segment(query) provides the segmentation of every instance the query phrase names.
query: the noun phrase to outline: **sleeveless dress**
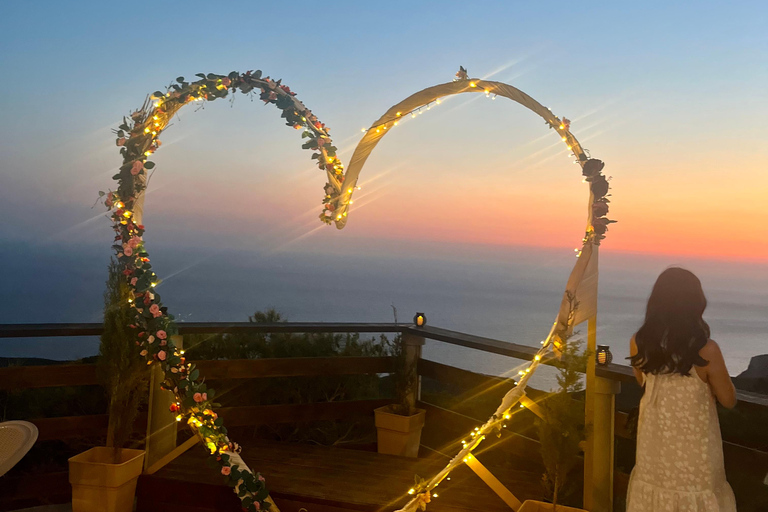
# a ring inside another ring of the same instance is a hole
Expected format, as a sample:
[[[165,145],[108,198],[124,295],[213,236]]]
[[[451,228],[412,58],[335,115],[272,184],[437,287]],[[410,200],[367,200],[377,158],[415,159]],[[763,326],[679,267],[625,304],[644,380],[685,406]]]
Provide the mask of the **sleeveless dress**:
[[[725,475],[721,435],[715,402],[709,387],[692,368],[690,376],[675,374],[645,374],[645,393],[641,401],[638,427],[636,464],[630,476],[626,512],[736,512],[735,497]]]

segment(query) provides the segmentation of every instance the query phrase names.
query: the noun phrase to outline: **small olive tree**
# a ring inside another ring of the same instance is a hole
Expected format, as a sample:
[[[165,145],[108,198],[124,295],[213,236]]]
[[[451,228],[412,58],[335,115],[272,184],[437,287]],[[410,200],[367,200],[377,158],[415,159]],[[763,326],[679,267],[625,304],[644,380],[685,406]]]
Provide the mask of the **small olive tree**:
[[[588,433],[585,424],[585,413],[584,402],[574,396],[583,390],[582,376],[586,369],[586,365],[591,353],[587,351],[581,352],[582,341],[578,340],[568,340],[563,346],[561,359],[553,361],[558,371],[557,380],[560,389],[541,402],[542,418],[538,420],[538,431],[545,472],[542,479],[545,490],[551,498],[555,511],[558,502],[568,491],[572,491],[568,476],[579,463],[580,443],[586,439]]]
[[[113,459],[115,463],[119,462],[122,448],[127,444],[133,430],[133,426],[143,399],[147,395],[149,376],[148,366],[141,358],[136,346],[136,334],[130,326],[134,320],[129,301],[130,293],[126,277],[120,272],[117,264],[113,259],[110,263],[106,291],[104,295],[104,328],[101,339],[98,363],[98,371],[99,379],[107,394],[108,400],[109,423],[106,445],[114,449]]]

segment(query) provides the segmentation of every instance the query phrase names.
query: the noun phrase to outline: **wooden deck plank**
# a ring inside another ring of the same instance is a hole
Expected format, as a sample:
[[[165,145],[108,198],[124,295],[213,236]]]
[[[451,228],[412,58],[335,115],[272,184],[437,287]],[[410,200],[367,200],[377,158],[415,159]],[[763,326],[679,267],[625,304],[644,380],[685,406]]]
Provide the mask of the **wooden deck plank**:
[[[292,502],[310,503],[331,509],[356,510],[374,512],[395,510],[408,500],[407,490],[413,485],[415,475],[428,477],[437,472],[447,463],[447,458],[436,454],[426,458],[410,459],[356,450],[300,444],[280,443],[247,442],[242,455],[250,466],[264,475],[274,497]],[[466,467],[460,467],[453,471],[450,479],[437,488],[438,498],[433,499],[429,509],[436,512],[499,511],[511,510],[479,478]],[[215,470],[205,464],[206,452],[195,447],[152,476],[143,478],[139,494],[151,492],[152,478],[158,484],[179,488],[181,484],[200,489],[218,487],[211,497],[211,503],[227,499],[225,497],[215,498],[221,491],[231,493]],[[531,486],[538,483],[539,475],[531,472],[505,470],[497,474],[500,480],[522,499],[531,496]],[[210,508],[210,510],[231,510],[224,505],[217,505],[225,508]],[[140,495],[140,502],[146,502],[148,497]],[[137,510],[144,512],[154,509],[144,507]]]

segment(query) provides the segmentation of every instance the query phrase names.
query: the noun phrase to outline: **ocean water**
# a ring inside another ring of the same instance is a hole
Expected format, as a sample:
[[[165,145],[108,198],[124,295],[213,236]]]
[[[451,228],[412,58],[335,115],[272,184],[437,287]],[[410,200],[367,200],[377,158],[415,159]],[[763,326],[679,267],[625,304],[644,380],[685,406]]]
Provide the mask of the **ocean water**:
[[[420,242],[385,242],[368,240],[354,252],[344,248],[305,244],[288,250],[266,251],[253,249],[209,250],[183,250],[166,247],[152,258],[156,272],[164,280],[157,290],[178,321],[245,321],[253,312],[273,307],[292,321],[384,322],[393,320],[393,305],[401,321],[408,321],[417,310],[426,313],[430,325],[535,346],[545,336],[556,314],[567,277],[574,262],[571,251],[493,247],[479,247]],[[628,355],[628,340],[641,323],[646,301],[656,275],[670,264],[681,264],[699,274],[710,302],[705,317],[723,350],[731,375],[745,370],[752,356],[768,352],[768,266],[612,253],[608,249],[600,253],[600,290],[598,312],[598,343],[610,345],[616,363]],[[0,290],[0,323],[51,322],[99,322],[109,249],[97,246],[49,249],[21,244],[5,244],[0,251],[0,266],[4,273]],[[96,354],[98,340],[90,338],[0,340],[0,357],[39,357],[68,360]],[[427,358],[484,373],[500,375],[516,370],[522,361],[428,340],[424,353]],[[552,376],[544,371],[540,379],[548,382]]]

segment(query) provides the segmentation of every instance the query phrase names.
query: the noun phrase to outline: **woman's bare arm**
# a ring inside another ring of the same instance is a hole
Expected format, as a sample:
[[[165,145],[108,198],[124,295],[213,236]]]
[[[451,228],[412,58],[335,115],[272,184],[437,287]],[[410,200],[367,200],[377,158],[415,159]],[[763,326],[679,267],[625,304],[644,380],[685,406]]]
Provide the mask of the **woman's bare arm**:
[[[722,353],[717,343],[710,339],[705,346],[699,352],[700,356],[710,363],[704,367],[707,375],[707,381],[714,395],[720,404],[727,408],[733,408],[736,404],[736,391],[726,367]]]
[[[644,385],[645,377],[640,369],[636,368],[637,367],[632,366],[636,379],[639,385],[642,386]],[[638,352],[637,345],[636,347],[635,337],[633,336],[630,341],[630,356],[635,356]]]

